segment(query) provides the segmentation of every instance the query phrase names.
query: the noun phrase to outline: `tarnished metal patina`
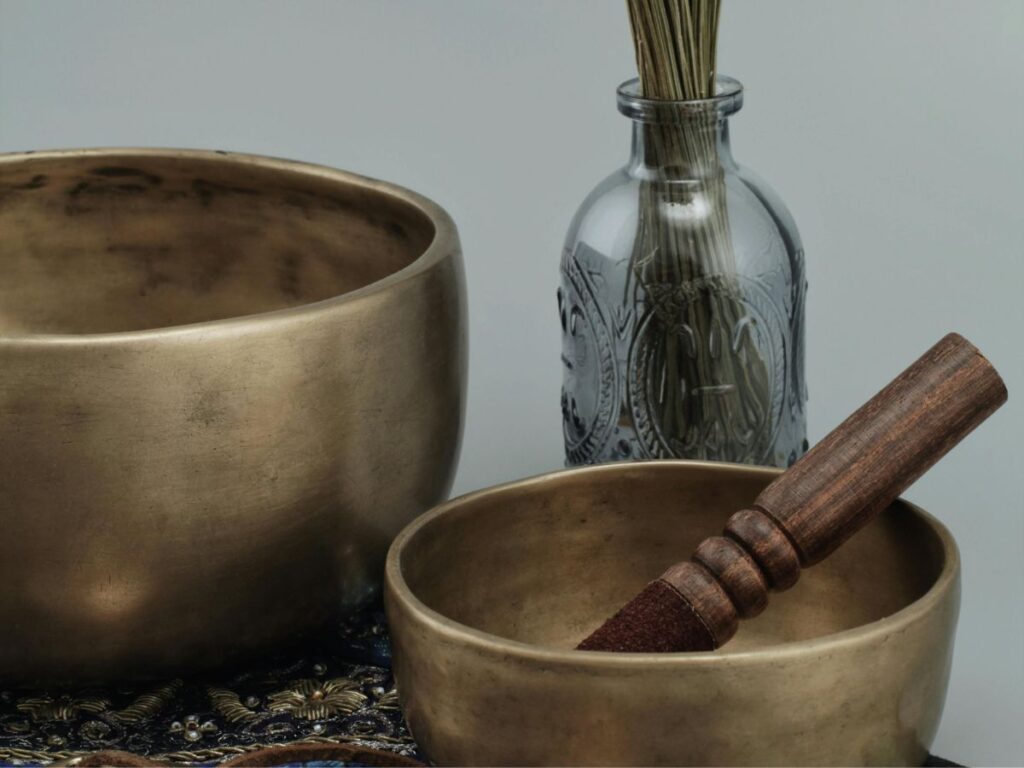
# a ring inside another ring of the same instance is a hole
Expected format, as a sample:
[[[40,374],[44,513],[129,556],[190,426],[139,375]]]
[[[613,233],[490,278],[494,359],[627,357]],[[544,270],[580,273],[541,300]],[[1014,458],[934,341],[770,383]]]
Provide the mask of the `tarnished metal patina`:
[[[446,503],[415,521],[396,538],[388,557],[385,588],[399,695],[412,733],[429,758],[441,765],[921,765],[936,731],[944,702],[959,603],[959,558],[950,533],[927,513],[899,501],[824,562],[803,573],[795,588],[775,596],[765,613],[744,623],[731,643],[716,652],[677,654],[623,654],[572,650],[574,646],[669,565],[721,528],[731,513],[749,504],[778,471],[725,464],[666,461],[609,465],[556,473],[474,493]]]
[[[0,621],[0,682],[11,684],[155,676],[222,663],[307,631],[376,590],[388,544],[399,528],[449,492],[460,441],[466,368],[464,279],[457,232],[449,216],[430,200],[395,186],[327,168],[267,158],[218,152],[159,150],[87,150],[0,155]]]

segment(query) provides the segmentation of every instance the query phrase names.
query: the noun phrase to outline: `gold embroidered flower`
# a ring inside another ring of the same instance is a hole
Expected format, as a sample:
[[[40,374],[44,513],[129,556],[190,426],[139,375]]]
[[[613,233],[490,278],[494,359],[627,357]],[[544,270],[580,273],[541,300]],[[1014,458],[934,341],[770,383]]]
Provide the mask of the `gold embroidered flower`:
[[[393,687],[389,690],[384,691],[383,687],[373,690],[377,695],[376,708],[383,711],[399,711],[399,699],[397,689]]]
[[[318,720],[334,715],[347,715],[361,708],[368,698],[358,690],[358,684],[348,678],[336,678],[329,680],[303,679],[295,681],[289,689],[270,695],[267,700],[269,709],[276,712],[289,712],[295,717],[310,720]]]
[[[75,697],[68,694],[64,694],[56,696],[47,695],[21,699],[16,706],[18,711],[28,714],[35,722],[52,721],[68,721],[76,719],[83,712],[97,714],[108,709],[110,705],[110,701],[104,698],[96,697]]]

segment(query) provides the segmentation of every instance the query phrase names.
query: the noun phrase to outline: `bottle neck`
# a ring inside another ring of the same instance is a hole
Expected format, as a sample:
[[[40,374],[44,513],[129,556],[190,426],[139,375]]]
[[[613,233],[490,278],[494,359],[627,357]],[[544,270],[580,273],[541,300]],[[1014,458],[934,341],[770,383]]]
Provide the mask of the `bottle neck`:
[[[696,180],[719,176],[725,171],[735,167],[730,148],[728,119],[725,115],[713,114],[688,116],[684,121],[657,122],[633,119],[631,153],[627,171],[635,177],[650,181]]]

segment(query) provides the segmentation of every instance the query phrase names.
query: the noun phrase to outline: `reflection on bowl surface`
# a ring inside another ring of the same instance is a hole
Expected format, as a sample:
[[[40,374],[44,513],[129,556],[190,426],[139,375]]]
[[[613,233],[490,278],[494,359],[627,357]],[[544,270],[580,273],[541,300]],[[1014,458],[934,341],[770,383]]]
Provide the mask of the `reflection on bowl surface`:
[[[4,619],[4,642],[0,644],[0,683],[79,682],[116,677],[158,676],[229,661],[308,630],[377,590],[387,545],[403,524],[448,494],[461,434],[466,357],[462,264],[457,232],[449,217],[431,201],[392,185],[318,166],[230,153],[168,150],[82,150],[0,155],[0,531],[18,556],[0,556],[0,614]]]
[[[943,527],[910,505],[900,502],[822,564],[806,570],[793,590],[773,596],[765,614],[743,623],[735,639],[714,654],[589,654],[570,649],[668,565],[692,552],[701,539],[719,532],[732,511],[748,506],[775,471],[747,467],[679,462],[617,465],[563,472],[485,491],[452,501],[411,524],[396,540],[388,560],[387,591],[399,683],[411,727],[431,757],[440,763],[531,764],[797,764],[920,763],[937,727],[944,696],[958,603],[958,564],[955,546]]]

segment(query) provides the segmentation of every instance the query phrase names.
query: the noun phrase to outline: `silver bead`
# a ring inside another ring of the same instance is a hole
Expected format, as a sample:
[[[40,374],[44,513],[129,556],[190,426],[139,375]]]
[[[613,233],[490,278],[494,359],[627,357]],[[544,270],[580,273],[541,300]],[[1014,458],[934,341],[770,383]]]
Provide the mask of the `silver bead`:
[[[192,729],[185,731],[184,737],[187,741],[191,742],[195,742],[201,739],[202,735],[199,730]]]

